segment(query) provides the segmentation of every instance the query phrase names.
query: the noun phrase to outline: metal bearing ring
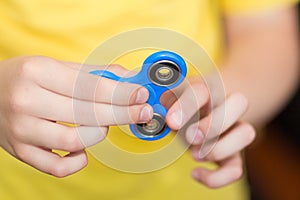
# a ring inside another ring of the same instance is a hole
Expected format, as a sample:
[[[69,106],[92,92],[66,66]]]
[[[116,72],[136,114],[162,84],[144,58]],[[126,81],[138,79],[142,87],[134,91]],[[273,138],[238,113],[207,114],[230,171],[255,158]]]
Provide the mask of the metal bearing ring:
[[[166,125],[164,117],[156,113],[154,113],[153,118],[147,123],[140,124],[136,124],[136,129],[139,133],[140,134],[146,137],[153,137],[162,134],[165,130],[167,126]]]
[[[179,66],[175,63],[169,60],[161,60],[159,61],[154,63],[149,67],[148,74],[150,80],[155,84],[161,86],[169,86],[177,82],[180,76],[180,70]]]

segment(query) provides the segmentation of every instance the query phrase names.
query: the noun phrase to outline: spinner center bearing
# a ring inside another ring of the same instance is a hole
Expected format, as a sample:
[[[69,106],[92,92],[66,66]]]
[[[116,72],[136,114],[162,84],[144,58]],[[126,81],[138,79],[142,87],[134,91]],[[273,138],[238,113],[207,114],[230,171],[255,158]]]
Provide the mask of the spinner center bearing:
[[[166,125],[164,118],[160,115],[156,113],[154,113],[153,118],[147,123],[140,124],[136,124],[136,129],[138,132],[140,134],[146,137],[154,137],[163,133],[165,130],[167,126]]]
[[[180,77],[180,70],[179,66],[175,63],[169,60],[162,60],[152,64],[149,68],[148,75],[151,81],[155,84],[161,86],[169,86],[177,82]]]

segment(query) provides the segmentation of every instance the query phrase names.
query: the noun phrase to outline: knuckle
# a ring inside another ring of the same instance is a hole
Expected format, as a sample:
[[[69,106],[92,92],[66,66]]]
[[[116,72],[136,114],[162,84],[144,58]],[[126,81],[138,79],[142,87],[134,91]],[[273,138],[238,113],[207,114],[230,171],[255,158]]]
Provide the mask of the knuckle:
[[[65,150],[70,152],[74,152],[79,150],[81,146],[82,146],[79,138],[76,132],[77,131],[72,131],[71,134],[66,134],[65,132],[61,134],[60,142],[60,146]]]
[[[41,59],[39,56],[31,56],[23,58],[18,68],[19,75],[22,77],[27,77],[32,75],[32,73],[31,73],[37,63],[37,61]]]
[[[243,170],[242,166],[237,167],[233,168],[231,174],[233,182],[234,181],[236,181],[240,179],[243,175]]]
[[[218,187],[218,184],[217,186],[213,178],[211,177],[213,176],[207,176],[203,179],[205,180],[203,180],[207,187],[212,188],[213,189]]]
[[[16,123],[15,121],[11,123],[10,127],[12,136],[16,139],[18,140],[22,140],[27,137],[26,136],[26,135],[24,130],[21,124],[17,122]]]
[[[53,164],[50,169],[49,172],[51,174],[56,177],[61,178],[65,177],[65,176],[69,175],[69,170],[67,166],[62,162],[58,162],[54,164]]]
[[[45,66],[43,63],[48,62],[53,62],[53,59],[50,58],[45,56],[29,56],[24,58],[23,58],[21,62],[18,66],[18,71],[17,69],[18,74],[20,77],[33,78],[33,77],[35,73],[36,68],[37,70],[37,65],[39,68]]]
[[[78,169],[74,169],[74,166],[72,166],[66,162],[62,159],[61,158],[54,163],[49,167],[48,172],[49,173],[54,176],[60,178],[62,178],[74,173],[75,172],[85,167],[88,163],[88,159],[86,155],[84,157],[83,155],[78,163],[79,165],[80,163],[80,167]]]
[[[35,64],[35,57],[31,56],[30,57],[26,57],[23,59],[22,60],[18,67],[18,71],[17,71],[19,76],[22,77],[29,77],[33,74],[31,73],[33,68]]]
[[[31,104],[30,99],[30,95],[28,95],[28,91],[25,90],[27,89],[21,90],[19,89],[14,91],[10,94],[8,102],[9,102],[9,106],[11,110],[12,111],[16,113],[21,112],[22,112]]]
[[[15,144],[13,148],[14,148],[14,152],[16,157],[22,161],[26,161],[28,154],[28,153],[25,147],[21,144]]]

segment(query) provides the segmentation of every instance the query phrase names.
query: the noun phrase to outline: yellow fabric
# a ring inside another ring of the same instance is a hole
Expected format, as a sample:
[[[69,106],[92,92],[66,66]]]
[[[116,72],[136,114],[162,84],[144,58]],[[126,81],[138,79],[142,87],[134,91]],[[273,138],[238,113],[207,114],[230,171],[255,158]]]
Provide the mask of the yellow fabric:
[[[262,0],[244,1],[226,0],[222,1],[200,0],[172,0],[168,1],[156,0],[147,0],[143,1],[137,0],[114,0],[110,1],[100,0],[87,0],[83,1],[77,0],[2,0],[0,8],[0,59],[3,60],[11,57],[23,55],[43,55],[63,60],[78,62],[83,62],[90,52],[101,42],[115,34],[131,29],[145,27],[161,27],[171,29],[186,35],[196,41],[204,47],[212,58],[217,62],[221,59],[222,51],[222,37],[220,13],[235,13],[239,11],[255,11],[263,7],[271,8],[294,2],[293,0]],[[59,179],[43,174],[8,155],[5,151],[0,150],[0,165],[0,199],[6,200],[15,199],[110,199],[190,199],[194,198],[201,199],[225,199],[238,200],[247,199],[247,189],[242,180],[236,183],[218,190],[210,190],[192,180],[190,176],[191,169],[200,164],[193,161],[187,152],[180,159],[170,166],[155,172],[143,174],[129,174],[113,170],[103,165],[94,158],[89,155],[89,165],[82,171],[66,178]],[[114,127],[110,133],[110,139],[120,142],[119,135]],[[124,66],[137,66],[129,63]]]
[[[272,0],[254,1],[247,1],[227,0],[221,0],[222,4],[223,12],[231,15],[244,13],[245,14],[250,14],[255,12],[259,12],[267,10],[271,8],[276,9],[295,4],[300,1],[298,0],[288,0],[284,1],[280,0]]]

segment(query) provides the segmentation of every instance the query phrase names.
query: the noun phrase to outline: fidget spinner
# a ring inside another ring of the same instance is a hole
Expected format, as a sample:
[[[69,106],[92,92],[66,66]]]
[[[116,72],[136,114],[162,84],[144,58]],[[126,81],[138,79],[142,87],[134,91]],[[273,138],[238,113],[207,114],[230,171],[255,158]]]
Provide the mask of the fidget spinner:
[[[135,75],[131,77],[120,77],[108,71],[104,70],[98,70],[92,71],[89,73],[96,75],[117,81],[121,82],[125,82],[137,84],[144,86],[149,92],[149,97],[147,101],[153,108],[153,117],[148,123],[136,124],[130,124],[130,129],[133,134],[137,137],[143,140],[151,141],[161,139],[169,133],[171,129],[166,125],[165,118],[167,113],[167,109],[160,103],[160,98],[163,93],[177,86],[182,83],[186,75],[187,70],[185,62],[182,57],[181,57],[175,53],[167,51],[160,51],[150,55],[143,63],[141,71]]]

